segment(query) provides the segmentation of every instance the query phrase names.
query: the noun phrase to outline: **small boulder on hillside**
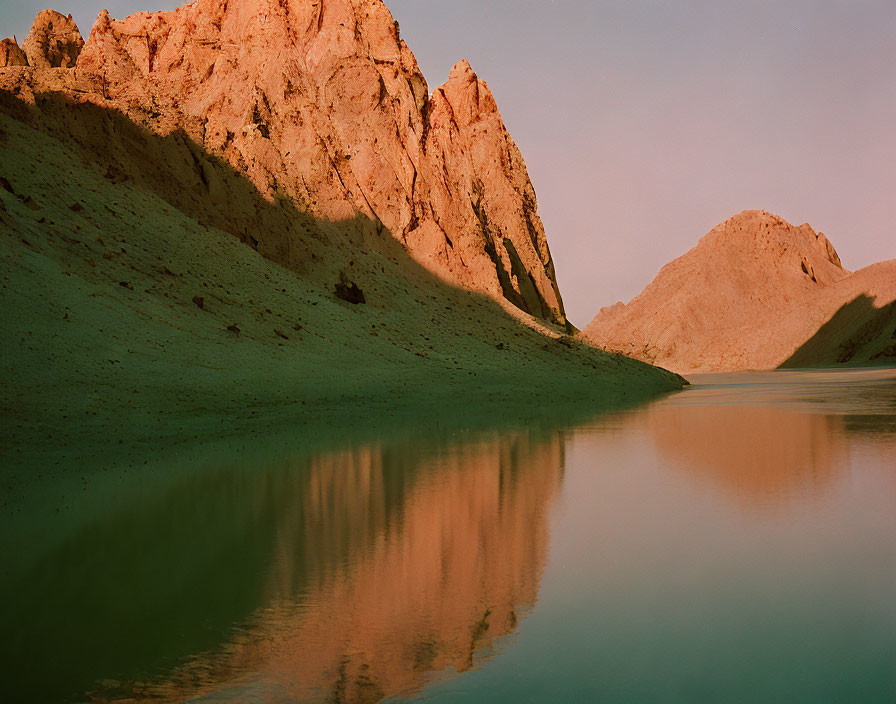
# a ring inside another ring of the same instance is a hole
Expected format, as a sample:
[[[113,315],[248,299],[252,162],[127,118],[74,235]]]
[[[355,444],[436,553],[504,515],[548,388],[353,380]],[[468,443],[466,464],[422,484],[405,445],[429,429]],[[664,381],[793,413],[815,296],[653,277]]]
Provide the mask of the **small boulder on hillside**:
[[[340,281],[335,286],[335,294],[338,298],[354,305],[362,304],[366,303],[366,298],[363,292],[357,284],[349,280],[343,272],[340,277]]]
[[[36,68],[73,68],[84,45],[84,41],[78,28],[71,15],[66,16],[53,10],[47,9],[38,14],[22,46],[29,64]]]

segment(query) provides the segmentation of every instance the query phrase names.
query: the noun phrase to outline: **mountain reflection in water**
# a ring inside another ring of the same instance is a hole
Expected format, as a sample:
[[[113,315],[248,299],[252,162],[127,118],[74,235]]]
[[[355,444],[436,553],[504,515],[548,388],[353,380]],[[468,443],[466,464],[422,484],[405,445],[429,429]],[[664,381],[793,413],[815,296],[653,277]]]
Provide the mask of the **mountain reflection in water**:
[[[646,423],[657,446],[663,454],[699,479],[704,478],[720,485],[737,501],[750,503],[787,501],[791,495],[822,494],[841,468],[847,451],[842,418],[798,412],[791,410],[745,405],[711,406],[657,406],[646,414]]]
[[[365,448],[316,456],[304,465],[269,473],[265,481],[249,482],[240,473],[232,478],[238,485],[227,496],[250,507],[254,517],[263,517],[272,546],[268,565],[261,574],[260,607],[222,645],[189,659],[166,678],[149,682],[107,682],[91,691],[92,699],[106,701],[131,697],[153,701],[237,701],[250,696],[265,701],[371,702],[420,689],[432,672],[468,670],[495,639],[513,632],[522,613],[534,606],[547,548],[547,516],[564,472],[562,433],[552,432],[543,437],[524,432],[427,449],[413,445]],[[237,558],[231,566],[235,573],[243,569]],[[201,486],[192,500],[201,503]]]
[[[877,448],[896,437],[896,373],[886,370],[846,372],[786,372],[706,375],[696,377],[697,387],[652,405],[640,415],[662,457],[695,476],[716,483],[735,501],[746,504],[781,504],[799,497],[821,497],[849,466],[850,435],[862,434],[863,429]]]
[[[370,450],[313,461],[305,494],[297,493],[278,530],[276,555],[268,587],[271,603],[224,652],[188,665],[172,688],[171,700],[182,700],[191,683],[204,680],[208,668],[251,674],[285,701],[308,700],[366,702],[418,688],[430,672],[449,668],[462,672],[473,666],[475,651],[516,628],[519,610],[533,607],[547,548],[546,515],[562,476],[562,448],[556,436],[543,444],[519,436],[461,446],[428,458],[427,472],[406,489],[401,503],[392,514],[384,510],[390,452]],[[312,573],[301,600],[295,600],[297,574],[305,574],[309,557],[318,564],[335,552],[346,556],[341,565]],[[404,470],[410,474],[418,470],[412,460]]]
[[[718,701],[819,700],[884,701],[895,692],[896,612],[891,599],[896,581],[896,371],[835,373],[797,372],[701,377],[693,388],[640,408],[608,414],[576,426],[391,440],[281,461],[170,476],[155,488],[99,510],[49,548],[26,558],[0,596],[15,606],[3,615],[8,688],[16,701],[297,702],[373,703],[393,696],[455,702],[582,701]]]

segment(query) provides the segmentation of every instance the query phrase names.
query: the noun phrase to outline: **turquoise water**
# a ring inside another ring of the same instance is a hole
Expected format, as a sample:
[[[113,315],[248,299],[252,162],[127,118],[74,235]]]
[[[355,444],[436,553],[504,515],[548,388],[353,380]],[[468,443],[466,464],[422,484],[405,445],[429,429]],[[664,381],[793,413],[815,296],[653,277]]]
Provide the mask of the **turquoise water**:
[[[695,387],[640,408],[548,428],[439,433],[353,444],[343,449],[262,461],[226,463],[158,482],[97,506],[61,537],[27,551],[13,549],[3,590],[4,680],[11,701],[396,702],[896,702],[896,371],[861,371],[714,375],[695,379]]]

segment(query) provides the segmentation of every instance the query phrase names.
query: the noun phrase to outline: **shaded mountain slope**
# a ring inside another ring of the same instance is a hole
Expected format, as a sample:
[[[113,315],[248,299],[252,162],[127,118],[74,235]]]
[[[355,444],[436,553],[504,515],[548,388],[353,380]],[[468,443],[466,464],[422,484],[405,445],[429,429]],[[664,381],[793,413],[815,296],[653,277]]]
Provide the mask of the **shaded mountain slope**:
[[[879,308],[875,306],[875,299],[863,294],[845,304],[808,340],[804,343],[782,364],[781,368],[798,368],[818,365],[820,359],[825,363],[863,365],[896,363],[896,300]]]
[[[122,439],[138,452],[140,442],[261,430],[275,424],[356,422],[366,415],[401,412],[410,415],[491,404],[504,409],[565,402],[610,403],[681,386],[681,378],[580,344],[570,338],[544,233],[523,159],[509,135],[486,85],[463,60],[432,96],[393,19],[380,0],[199,0],[172,12],[138,13],[118,22],[102,12],[85,44],[70,18],[48,10],[39,15],[21,50],[8,41],[0,74],[0,231],[2,235],[3,415],[10,429],[4,449],[47,457],[51,447],[70,447],[63,454],[102,453],[95,438]]]
[[[278,425],[315,423],[328,418],[356,424],[368,415],[399,410],[411,415],[487,403],[520,407],[573,400],[603,403],[680,386],[680,379],[656,369],[586,347],[510,305],[447,284],[408,258],[396,239],[377,237],[378,225],[360,215],[343,222],[324,222],[295,209],[287,199],[266,200],[239,172],[205,154],[184,135],[159,136],[133,124],[119,112],[102,110],[105,130],[131,145],[132,168],[163,171],[160,163],[172,163],[171,179],[148,178],[143,185],[93,156],[95,145],[78,139],[79,109],[72,110],[72,133],[63,141],[10,116],[18,105],[6,104],[0,114],[0,146],[4,155],[0,197],[3,350],[2,391],[4,451],[14,462],[47,461],[54,446],[64,455],[107,455],[109,445],[124,441],[128,452],[157,447],[162,440],[256,431]],[[267,227],[315,232],[303,274],[278,265],[216,226],[213,210],[231,206]],[[215,167],[225,197],[180,182],[177,165],[197,153]],[[355,257],[333,278],[341,256],[348,256],[353,246]]]
[[[746,211],[713,229],[692,250],[664,267],[654,281],[626,306],[620,303],[602,310],[581,333],[582,338],[600,347],[682,372],[727,371],[776,368],[792,357],[800,347],[817,333],[827,341],[805,349],[799,357],[801,366],[815,366],[842,363],[893,364],[896,358],[887,352],[889,331],[886,314],[878,313],[896,298],[896,261],[883,262],[854,273],[846,272],[828,238],[806,225],[796,227],[765,211]],[[834,317],[837,311],[863,295],[869,302],[858,315]],[[833,351],[843,345],[855,350],[849,356]]]

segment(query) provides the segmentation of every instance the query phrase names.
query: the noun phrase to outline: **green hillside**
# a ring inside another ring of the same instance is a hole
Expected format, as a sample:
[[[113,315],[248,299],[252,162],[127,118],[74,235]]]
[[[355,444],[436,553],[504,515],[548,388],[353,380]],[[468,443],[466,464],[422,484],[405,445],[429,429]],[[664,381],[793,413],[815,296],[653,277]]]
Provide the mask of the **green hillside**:
[[[238,203],[214,198],[214,190],[186,194],[174,177],[154,190],[96,160],[77,137],[63,141],[0,112],[2,283],[4,453],[15,467],[46,463],[49,458],[107,458],[118,452],[128,455],[174,443],[306,425],[328,428],[358,425],[389,414],[410,417],[452,413],[473,423],[484,403],[509,415],[533,413],[544,405],[570,403],[606,404],[680,387],[681,379],[646,365],[586,347],[533,321],[511,315],[490,299],[445,285],[409,261],[400,261],[389,244],[359,251],[350,268],[326,259],[327,237],[344,257],[352,241],[364,241],[369,222],[320,223],[306,271],[301,274],[270,262],[253,247],[216,227]],[[365,302],[347,301],[360,292]]]

